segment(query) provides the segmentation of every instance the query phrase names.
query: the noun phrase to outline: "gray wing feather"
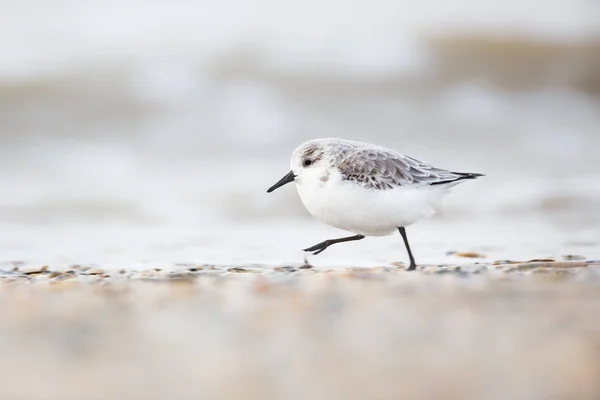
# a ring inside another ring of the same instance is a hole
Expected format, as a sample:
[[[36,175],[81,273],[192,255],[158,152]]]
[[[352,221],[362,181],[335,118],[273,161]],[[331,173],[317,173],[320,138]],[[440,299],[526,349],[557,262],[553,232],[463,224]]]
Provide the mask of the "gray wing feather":
[[[399,186],[416,185],[428,185],[455,181],[462,178],[462,174],[456,173],[433,167],[428,164],[407,156],[384,149],[379,148],[375,149],[359,149],[351,153],[342,160],[338,167],[344,179],[352,181],[370,188],[382,190],[392,189]]]

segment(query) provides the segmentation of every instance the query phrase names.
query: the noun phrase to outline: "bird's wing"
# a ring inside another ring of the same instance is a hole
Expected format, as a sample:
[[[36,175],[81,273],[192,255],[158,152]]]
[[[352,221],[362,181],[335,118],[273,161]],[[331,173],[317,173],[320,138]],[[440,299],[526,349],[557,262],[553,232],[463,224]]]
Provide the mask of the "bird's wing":
[[[447,184],[463,179],[473,179],[481,174],[458,173],[433,167],[428,164],[410,157],[382,148],[364,148],[356,150],[345,157],[338,166],[344,180],[352,181],[371,189],[384,190],[392,189],[401,186]]]

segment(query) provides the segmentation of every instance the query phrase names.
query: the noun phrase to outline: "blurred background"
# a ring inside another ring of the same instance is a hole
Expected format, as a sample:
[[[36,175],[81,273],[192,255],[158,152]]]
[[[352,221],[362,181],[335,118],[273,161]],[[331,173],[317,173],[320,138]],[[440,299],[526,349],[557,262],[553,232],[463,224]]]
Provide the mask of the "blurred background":
[[[375,0],[349,2],[338,0],[292,2],[221,0],[152,2],[137,0],[0,0],[0,225],[0,247],[6,259],[95,261],[112,253],[114,262],[183,258],[201,261],[301,261],[301,253],[289,253],[340,233],[309,219],[291,186],[267,197],[265,189],[287,172],[291,151],[304,140],[320,137],[337,137],[378,143],[447,169],[486,173],[487,178],[459,186],[447,200],[445,211],[422,228],[415,227],[417,253],[435,256],[451,250],[457,226],[466,244],[479,239],[479,245],[545,244],[547,253],[564,243],[597,244],[600,219],[600,3],[594,0],[421,1]],[[404,256],[396,238],[376,244],[352,246],[368,260]],[[328,250],[338,260],[344,250]]]

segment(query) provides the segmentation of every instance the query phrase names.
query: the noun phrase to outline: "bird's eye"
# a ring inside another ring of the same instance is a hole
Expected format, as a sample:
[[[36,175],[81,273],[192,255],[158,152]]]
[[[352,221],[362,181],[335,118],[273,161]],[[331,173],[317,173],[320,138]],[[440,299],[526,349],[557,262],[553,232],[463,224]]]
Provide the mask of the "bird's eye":
[[[308,159],[306,159],[303,161],[303,165],[306,166],[310,166],[312,164],[312,160]]]

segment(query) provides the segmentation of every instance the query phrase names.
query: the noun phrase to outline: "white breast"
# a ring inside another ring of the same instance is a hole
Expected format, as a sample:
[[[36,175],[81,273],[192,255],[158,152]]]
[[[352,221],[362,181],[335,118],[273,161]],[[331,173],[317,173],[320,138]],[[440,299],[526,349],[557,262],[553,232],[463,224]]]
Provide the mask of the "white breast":
[[[408,226],[421,219],[431,217],[439,207],[442,199],[448,192],[447,188],[436,186],[408,187],[401,187],[391,190],[384,190],[368,189],[349,181],[343,181],[340,174],[336,170],[325,183],[319,179],[300,179],[297,183],[297,187],[300,198],[307,209],[315,218],[340,229],[367,236],[384,236],[396,232],[398,227]]]

